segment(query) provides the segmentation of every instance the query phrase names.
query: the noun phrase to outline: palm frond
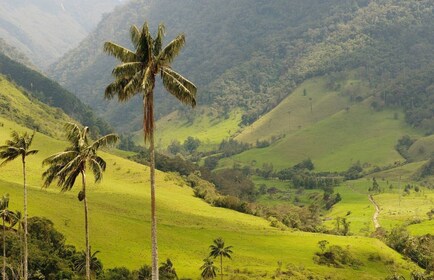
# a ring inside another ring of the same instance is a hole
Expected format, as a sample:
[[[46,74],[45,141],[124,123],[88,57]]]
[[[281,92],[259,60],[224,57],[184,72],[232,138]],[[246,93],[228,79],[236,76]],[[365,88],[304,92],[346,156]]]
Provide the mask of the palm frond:
[[[131,97],[132,96],[126,94],[124,91],[125,86],[128,84],[129,80],[124,78],[120,78],[122,79],[117,79],[106,87],[104,95],[105,99],[109,99],[108,100],[112,99],[116,94],[118,97],[118,101],[123,102],[128,101]]]
[[[4,160],[1,164],[0,162],[0,167],[17,158],[20,154],[20,149],[12,146],[4,146],[0,147],[0,159],[4,159]]]
[[[159,67],[165,66],[169,66],[176,56],[178,55],[182,48],[185,44],[185,36],[184,34],[180,34],[165,47],[158,56],[156,60],[157,65],[161,66]]]
[[[26,156],[36,154],[40,151],[37,150],[31,150],[26,152]]]
[[[137,59],[136,54],[132,51],[126,48],[112,42],[105,42],[104,45],[104,52],[113,56],[119,60],[124,63],[136,61]]]
[[[74,123],[70,122],[66,123],[65,123],[64,127],[66,132],[66,139],[74,145],[80,141],[81,135],[81,130],[80,126]]]
[[[108,134],[94,141],[90,147],[91,149],[95,150],[95,151],[101,147],[113,146],[114,145],[119,141],[119,137],[115,134]]]
[[[140,43],[140,31],[136,25],[132,25],[130,28],[130,34],[131,40],[135,48],[137,49]]]
[[[196,92],[196,87],[192,83],[173,71],[169,72],[167,68],[163,68],[161,71],[161,75],[164,87],[173,95],[179,100],[183,103],[191,106],[195,108],[196,100],[195,96]]]
[[[112,71],[113,77],[114,75],[117,79],[124,78],[128,79],[129,77],[133,77],[137,72],[141,70],[141,67],[142,63],[140,62],[126,62],[128,63],[123,63],[115,67]]]
[[[153,52],[153,40],[151,35],[149,31],[149,28],[147,22],[145,22],[142,27],[142,29],[140,35],[140,40],[139,47],[137,51],[138,52],[139,60],[145,64],[148,64],[151,60]]]
[[[95,182],[100,182],[102,179],[103,173],[106,167],[106,163],[103,159],[99,157],[95,157],[90,159],[89,164],[95,179]]]
[[[163,41],[165,34],[165,27],[163,23],[160,23],[158,27],[158,29],[157,34],[155,38],[153,52],[154,56],[158,56],[162,49]]]

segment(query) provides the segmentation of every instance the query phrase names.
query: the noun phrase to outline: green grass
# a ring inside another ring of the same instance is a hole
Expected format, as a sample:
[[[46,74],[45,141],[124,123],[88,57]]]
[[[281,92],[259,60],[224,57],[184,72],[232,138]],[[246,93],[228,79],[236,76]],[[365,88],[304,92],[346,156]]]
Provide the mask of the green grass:
[[[345,237],[299,232],[283,231],[270,227],[269,222],[261,218],[221,208],[212,207],[200,199],[194,197],[192,189],[184,184],[182,179],[174,175],[157,172],[157,185],[158,229],[160,260],[170,258],[175,264],[178,274],[183,277],[199,278],[199,267],[208,253],[208,247],[214,238],[221,236],[227,244],[234,246],[233,261],[224,261],[230,272],[236,269],[248,272],[251,279],[270,279],[280,260],[284,265],[291,263],[323,276],[329,275],[344,279],[356,277],[364,279],[382,279],[393,270],[406,274],[415,267],[403,260],[400,255],[388,248],[378,240],[362,237]],[[102,156],[107,160],[107,170],[101,184],[93,184],[90,175],[88,194],[90,217],[90,239],[93,249],[102,251],[99,255],[105,267],[125,266],[131,269],[137,269],[145,263],[150,263],[150,202],[148,168],[115,155],[103,152]],[[27,168],[29,191],[29,216],[44,216],[52,220],[60,231],[65,234],[68,243],[75,245],[80,250],[84,249],[83,206],[77,199],[77,193],[80,188],[80,183],[70,192],[62,193],[55,187],[41,189],[42,181],[41,174],[43,170],[41,163],[44,158],[65,148],[66,143],[47,136],[36,132],[32,148],[40,150],[38,154],[28,157]],[[356,270],[350,268],[340,269],[316,265],[311,258],[317,250],[317,242],[325,239],[332,244],[348,247],[355,257],[361,260],[365,265]],[[22,210],[22,178],[20,161],[16,160],[0,168],[0,193],[9,193],[11,197],[11,209]],[[0,116],[0,143],[4,143],[12,130],[22,131],[29,130]],[[369,256],[378,253],[393,261],[393,265],[382,263],[373,263],[368,260]],[[53,124],[46,128],[59,129]],[[47,114],[47,123],[52,122]]]
[[[377,112],[370,108],[371,99],[369,98],[363,102],[350,105],[348,110],[342,108],[348,105],[339,92],[326,91],[324,79],[317,78],[303,84],[277,107],[243,132],[237,139],[252,141],[260,135],[272,135],[285,134],[285,137],[266,148],[256,148],[223,160],[219,163],[219,167],[232,166],[234,162],[242,164],[260,167],[265,163],[272,163],[275,169],[287,168],[310,157],[315,165],[317,171],[342,171],[358,161],[368,166],[378,165],[382,167],[404,159],[395,151],[394,147],[398,139],[406,134],[419,136],[419,132],[411,128],[405,123],[402,115],[397,111],[388,109]],[[307,116],[310,111],[306,99],[303,106],[299,104],[308,97],[302,95],[303,88],[307,88],[310,96],[319,103],[312,109],[321,112],[313,115],[310,123]],[[291,131],[288,130],[288,116],[285,110],[294,110],[291,114]],[[301,128],[296,128],[298,123],[302,123]],[[394,118],[394,113],[398,113],[398,119]]]
[[[430,135],[430,136],[419,138],[409,149],[409,154],[412,160],[417,161],[427,159],[434,151],[434,135]]]
[[[191,113],[195,115],[194,119],[191,123],[184,117],[180,116],[178,112],[175,112],[164,117],[156,123],[156,145],[157,149],[166,149],[167,147],[172,141],[177,140],[182,143],[190,136],[197,138],[202,142],[198,150],[210,150],[216,148],[221,141],[230,137],[238,131],[242,113],[240,110],[232,111],[227,118],[223,117],[219,118],[215,116],[215,112],[209,108],[202,107],[194,109]],[[135,133],[134,141],[139,145],[143,145],[143,134],[141,130]]]
[[[303,267],[321,275],[333,275],[339,272],[343,280],[355,276],[365,279],[380,279],[385,277],[392,268],[386,264],[371,263],[368,259],[369,255],[379,251],[394,261],[400,271],[406,270],[408,265],[401,257],[377,240],[359,237],[343,237],[297,232],[281,231],[270,227],[267,220],[225,209],[212,207],[194,196],[192,190],[175,176],[157,172],[157,196],[159,231],[160,260],[170,257],[174,262],[179,275],[197,280],[202,259],[207,256],[209,243],[218,236],[222,236],[228,245],[234,245],[234,259],[224,263],[232,269],[246,269],[261,278],[270,278],[277,267],[277,260]],[[150,243],[149,188],[148,171],[146,167],[113,155],[104,153],[108,166],[102,183],[98,185],[91,184],[88,196],[90,213],[90,235],[92,247],[101,251],[100,256],[106,268],[117,266],[125,266],[132,269],[150,262]],[[34,148],[40,149],[40,153],[28,158],[29,215],[45,216],[54,221],[57,228],[64,233],[69,243],[76,245],[79,249],[83,249],[84,242],[83,229],[83,206],[76,198],[78,188],[71,192],[61,193],[54,187],[47,189],[41,189],[41,161],[47,156],[62,149],[66,143],[39,134],[35,136]],[[317,248],[317,241],[327,239],[330,243],[349,247],[351,252],[365,264],[359,270],[347,269],[336,269],[313,264],[312,257]],[[19,160],[2,167],[0,185],[1,193],[11,193],[11,209],[22,209],[21,170]],[[7,139],[11,129],[24,130],[15,124],[4,119],[0,119],[5,124],[0,129],[0,143]]]

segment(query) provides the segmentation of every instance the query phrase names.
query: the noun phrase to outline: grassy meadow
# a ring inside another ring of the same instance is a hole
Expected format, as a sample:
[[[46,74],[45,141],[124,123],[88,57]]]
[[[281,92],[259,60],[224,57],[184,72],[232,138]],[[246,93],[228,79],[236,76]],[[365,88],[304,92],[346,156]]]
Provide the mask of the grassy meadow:
[[[182,180],[174,175],[157,172],[157,201],[158,207],[160,260],[171,258],[180,276],[198,279],[201,260],[207,256],[209,243],[218,236],[223,237],[228,245],[234,245],[234,260],[224,262],[229,270],[241,269],[252,278],[262,279],[271,278],[280,260],[285,265],[290,263],[320,275],[336,275],[337,270],[341,279],[357,276],[366,279],[376,279],[384,277],[394,270],[404,273],[414,267],[402,260],[401,256],[377,240],[363,237],[343,237],[299,232],[281,231],[271,227],[266,220],[256,217],[221,208],[212,207],[194,196],[191,188],[185,186]],[[117,266],[125,266],[129,268],[137,268],[150,261],[150,226],[148,180],[147,167],[129,161],[107,153],[102,153],[109,166],[100,185],[91,184],[88,195],[90,214],[90,237],[93,250],[101,250],[100,257],[106,268]],[[67,241],[80,249],[84,248],[83,206],[76,197],[80,184],[73,192],[62,193],[55,187],[41,190],[41,161],[47,156],[64,148],[65,143],[37,133],[33,148],[41,150],[38,154],[28,158],[29,206],[29,214],[47,217],[52,220],[60,231],[65,234]],[[312,259],[314,252],[318,251],[317,242],[325,239],[334,244],[348,247],[352,254],[365,264],[358,269],[339,269],[316,265]],[[21,166],[18,160],[1,168],[1,192],[11,194],[11,209],[20,209],[22,205]],[[0,144],[7,139],[12,129],[25,130],[14,123],[0,118],[3,125],[0,129]],[[372,254],[381,254],[383,258],[394,262],[374,263],[368,260]]]
[[[255,148],[221,161],[219,167],[231,166],[235,163],[260,167],[265,163],[272,163],[275,169],[287,168],[310,157],[317,171],[342,171],[358,161],[367,166],[382,166],[392,164],[403,159],[394,148],[398,139],[405,135],[420,136],[419,132],[411,128],[405,123],[403,114],[397,110],[388,109],[376,112],[370,106],[371,98],[359,103],[351,103],[349,97],[344,95],[345,86],[341,91],[331,91],[327,89],[325,78],[314,78],[302,84],[278,106],[241,133],[236,139],[242,141],[254,143],[257,139],[261,139],[258,135],[267,135],[268,140],[272,136],[283,136],[280,140],[264,148]],[[311,113],[308,97],[312,98],[312,113]],[[306,89],[307,95],[303,96]],[[290,116],[287,111],[291,111]]]

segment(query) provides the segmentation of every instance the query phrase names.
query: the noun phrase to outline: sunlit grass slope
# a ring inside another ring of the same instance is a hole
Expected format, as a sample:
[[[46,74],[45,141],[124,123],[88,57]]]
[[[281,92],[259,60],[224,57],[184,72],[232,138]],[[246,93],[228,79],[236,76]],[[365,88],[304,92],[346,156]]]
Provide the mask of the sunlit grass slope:
[[[373,216],[375,209],[374,205],[369,201],[368,196],[371,193],[367,190],[372,187],[372,176],[375,177],[381,189],[381,193],[372,193],[374,199],[380,208],[380,213],[378,219],[380,226],[387,230],[397,226],[406,226],[413,235],[434,234],[434,222],[428,218],[427,213],[434,208],[434,190],[423,186],[420,182],[414,182],[413,175],[424,162],[417,162],[398,167],[385,171],[374,174],[369,178],[364,178],[354,181],[348,181],[334,189],[342,196],[342,201],[335,205],[327,215],[328,219],[325,224],[330,228],[335,227],[337,217],[345,218],[351,223],[350,228],[351,233],[357,235],[366,235],[374,231]],[[407,185],[414,186],[407,192],[404,191]]]
[[[157,172],[157,203],[158,207],[160,260],[171,258],[180,276],[198,279],[202,260],[208,253],[208,247],[214,238],[220,236],[224,238],[227,244],[234,246],[233,261],[225,261],[225,265],[232,269],[246,269],[259,279],[270,279],[277,266],[277,262],[282,261],[284,265],[291,263],[321,275],[340,276],[336,279],[348,279],[355,277],[366,279],[382,279],[394,269],[403,272],[410,269],[400,256],[377,240],[361,237],[341,237],[298,232],[281,231],[270,227],[265,220],[225,209],[212,207],[194,196],[192,190],[183,184],[181,180],[173,175]],[[100,256],[106,267],[123,266],[134,268],[150,262],[150,248],[149,181],[146,167],[103,152],[103,157],[107,160],[108,166],[102,183],[98,185],[90,184],[90,191],[88,195],[90,212],[90,233],[92,248],[101,251]],[[30,215],[45,216],[54,221],[57,228],[66,235],[67,240],[81,249],[84,247],[83,206],[76,198],[78,189],[68,193],[61,193],[54,187],[47,190],[41,190],[41,161],[47,156],[64,148],[65,143],[37,133],[33,148],[41,150],[38,154],[28,158],[29,206]],[[317,242],[325,239],[333,244],[348,246],[351,252],[365,264],[358,269],[338,269],[315,265],[312,259],[314,252],[318,251]],[[11,209],[22,208],[21,166],[18,160],[5,166],[0,169],[0,193],[11,193]],[[0,143],[4,143],[12,129],[23,131],[22,127],[2,118],[3,127],[0,127]],[[378,253],[388,259],[393,259],[394,265],[368,261],[369,255]]]
[[[42,103],[35,99],[30,99],[18,88],[4,77],[0,75],[0,115],[14,120],[14,121],[30,128],[36,129],[46,134],[56,137],[56,138],[61,137],[63,123],[73,120],[59,109],[52,108],[43,103]]]
[[[202,150],[212,149],[218,146],[222,140],[228,138],[239,130],[239,122],[240,124],[242,114],[240,110],[231,111],[226,117],[216,117],[216,111],[209,108],[200,108],[192,109],[191,114],[193,114],[192,122],[189,122],[186,118],[181,116],[177,111],[170,114],[159,120],[156,124],[156,145],[158,149],[166,149],[167,147],[172,141],[177,140],[182,143],[190,136],[199,139],[202,143],[199,149]],[[139,145],[143,145],[143,134],[141,130],[135,134],[135,142]]]
[[[396,151],[394,147],[398,139],[407,134],[412,135],[418,135],[418,132],[408,126],[400,112],[388,109],[377,112],[370,107],[371,99],[369,98],[362,102],[350,105],[346,103],[344,98],[339,96],[338,92],[327,91],[324,87],[324,81],[320,79],[314,79],[303,84],[276,108],[252,125],[252,131],[246,130],[237,139],[244,141],[256,141],[256,138],[266,138],[273,135],[284,135],[286,136],[268,147],[253,149],[220,162],[220,167],[229,166],[236,162],[244,164],[251,164],[260,167],[265,163],[272,163],[275,169],[287,168],[307,158],[311,158],[318,171],[342,171],[358,161],[364,164],[381,166],[404,160]],[[304,87],[313,100],[317,100],[318,104],[313,104],[313,114],[311,120],[317,121],[309,121],[310,106],[308,99],[302,94]],[[287,110],[292,110],[289,117]],[[287,130],[290,125],[291,130]],[[318,111],[317,116],[314,112]]]

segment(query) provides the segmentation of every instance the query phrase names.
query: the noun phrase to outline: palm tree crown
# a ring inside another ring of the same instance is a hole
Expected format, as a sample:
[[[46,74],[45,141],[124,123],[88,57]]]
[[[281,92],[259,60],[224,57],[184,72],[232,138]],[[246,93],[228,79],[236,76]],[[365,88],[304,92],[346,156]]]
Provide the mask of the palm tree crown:
[[[6,145],[0,146],[0,159],[4,160],[0,165],[1,166],[15,159],[20,156],[24,158],[29,155],[35,154],[39,151],[35,150],[29,150],[33,140],[34,134],[30,135],[26,132],[21,135],[14,131],[10,134],[12,139],[6,141]]]
[[[212,279],[216,277],[216,270],[218,269],[214,264],[214,260],[211,258],[207,258],[203,260],[204,262],[204,263],[200,268],[202,271],[201,275],[202,279]]]
[[[113,69],[112,73],[115,79],[105,90],[105,97],[110,100],[116,96],[120,102],[126,102],[133,96],[139,93],[143,93],[144,111],[144,129],[145,141],[149,139],[154,126],[153,119],[153,92],[155,85],[155,78],[157,74],[160,74],[163,84],[167,91],[173,95],[184,104],[194,107],[196,104],[196,86],[171,68],[171,63],[181,50],[185,43],[185,34],[180,34],[163,49],[163,41],[165,34],[165,28],[163,24],[159,25],[157,34],[154,39],[150,34],[147,23],[144,23],[141,29],[134,25],[130,29],[131,40],[135,49],[134,51],[121,46],[112,42],[106,42],[104,45],[104,51],[118,59],[121,63]]]
[[[111,134],[102,137],[91,143],[88,134],[89,130],[88,127],[81,128],[77,125],[73,123],[68,123],[64,126],[67,131],[67,139],[71,145],[65,149],[65,151],[54,154],[43,161],[43,165],[48,165],[48,169],[43,173],[44,183],[44,187],[48,187],[57,178],[57,184],[63,192],[70,190],[74,185],[76,178],[89,167],[93,174],[94,174],[95,182],[101,181],[102,175],[106,168],[106,163],[101,157],[97,155],[97,152],[100,147],[104,147],[115,144],[118,140],[118,136]],[[79,196],[79,201],[83,200],[84,196]]]
[[[223,239],[220,237],[213,241],[214,244],[210,245],[210,252],[209,257],[211,257],[215,258],[220,257],[220,271],[221,279],[223,279],[223,257],[231,259],[232,249],[231,251],[232,246],[229,246],[225,247],[225,243]]]

